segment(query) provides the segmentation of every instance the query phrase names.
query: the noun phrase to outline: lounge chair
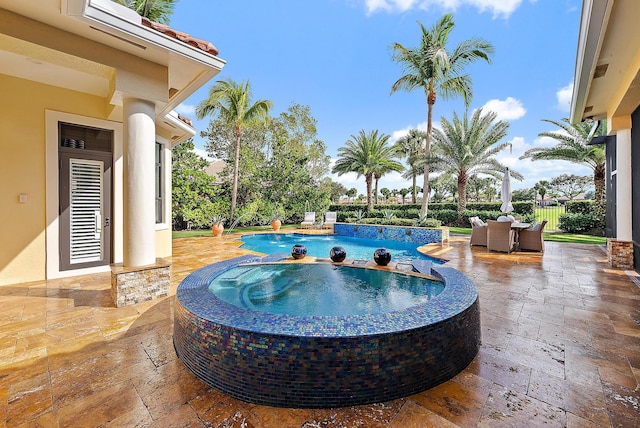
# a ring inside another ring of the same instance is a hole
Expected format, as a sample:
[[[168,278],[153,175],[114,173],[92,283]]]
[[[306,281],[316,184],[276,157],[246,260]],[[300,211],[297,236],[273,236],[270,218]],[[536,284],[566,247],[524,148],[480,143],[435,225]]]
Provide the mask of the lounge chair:
[[[331,229],[336,222],[337,218],[337,213],[335,212],[326,212],[325,215],[325,219],[322,227],[327,229]]]
[[[487,224],[482,221],[479,217],[470,217],[469,220],[471,224],[472,228],[472,233],[470,243],[471,246],[487,246]]]
[[[511,228],[511,222],[505,221],[493,221],[491,220],[487,222],[487,249],[493,251],[497,251],[509,253],[513,250],[515,237],[515,233]]]
[[[544,250],[543,230],[548,220],[544,220],[540,223],[535,223],[531,228],[522,230],[519,233],[519,244],[520,250],[526,250],[543,252]]]
[[[315,222],[315,212],[305,212],[304,218],[302,222],[301,223],[301,228],[311,228],[311,227]]]

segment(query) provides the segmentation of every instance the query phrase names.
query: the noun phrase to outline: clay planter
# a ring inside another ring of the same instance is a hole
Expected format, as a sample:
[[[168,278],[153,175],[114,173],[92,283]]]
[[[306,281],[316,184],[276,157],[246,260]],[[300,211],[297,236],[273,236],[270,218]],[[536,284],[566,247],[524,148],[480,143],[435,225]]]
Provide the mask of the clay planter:
[[[221,236],[224,230],[224,227],[222,223],[216,223],[212,225],[212,232],[214,237],[218,237]]]
[[[277,219],[273,219],[275,220],[272,220],[271,224],[274,231],[279,231],[279,230],[281,226],[281,220]]]

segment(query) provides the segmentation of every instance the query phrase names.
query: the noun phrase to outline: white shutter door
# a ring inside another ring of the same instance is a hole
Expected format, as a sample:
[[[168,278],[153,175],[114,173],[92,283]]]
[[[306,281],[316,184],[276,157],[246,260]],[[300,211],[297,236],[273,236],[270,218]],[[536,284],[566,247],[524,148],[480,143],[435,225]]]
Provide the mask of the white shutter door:
[[[70,175],[69,179],[70,203],[70,264],[99,261],[103,259],[103,242],[102,223],[103,212],[102,201],[104,164],[100,161],[77,159],[70,159]]]

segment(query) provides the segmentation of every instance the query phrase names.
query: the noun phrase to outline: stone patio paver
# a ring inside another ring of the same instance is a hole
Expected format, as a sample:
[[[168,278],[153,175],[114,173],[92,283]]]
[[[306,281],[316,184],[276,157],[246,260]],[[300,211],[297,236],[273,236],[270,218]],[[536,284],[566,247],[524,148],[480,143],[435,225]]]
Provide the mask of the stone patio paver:
[[[386,403],[331,409],[294,409],[265,407],[240,401],[212,389],[190,374],[176,357],[172,344],[173,306],[176,287],[185,276],[202,266],[249,252],[239,248],[234,235],[219,238],[205,237],[174,240],[170,297],[117,309],[110,298],[110,274],[100,274],[0,287],[0,420],[6,427],[33,426],[276,427],[448,427],[501,426],[640,427],[640,289],[627,272],[609,268],[601,246],[546,242],[544,254],[519,252],[508,254],[492,253],[483,248],[469,246],[468,237],[451,237],[449,244],[425,246],[430,254],[450,260],[447,265],[457,268],[473,279],[479,288],[483,342],[479,354],[463,372],[447,382],[416,395]]]

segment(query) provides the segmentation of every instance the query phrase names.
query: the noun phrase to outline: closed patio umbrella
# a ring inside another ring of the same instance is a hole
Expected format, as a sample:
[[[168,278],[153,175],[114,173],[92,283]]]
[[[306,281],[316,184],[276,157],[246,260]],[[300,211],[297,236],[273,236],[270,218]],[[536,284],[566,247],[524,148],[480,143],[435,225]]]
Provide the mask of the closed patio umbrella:
[[[501,211],[505,213],[512,212],[514,209],[512,205],[512,197],[509,168],[507,168],[502,180],[501,195],[501,201],[503,202],[501,206]]]

